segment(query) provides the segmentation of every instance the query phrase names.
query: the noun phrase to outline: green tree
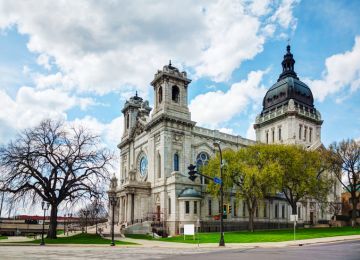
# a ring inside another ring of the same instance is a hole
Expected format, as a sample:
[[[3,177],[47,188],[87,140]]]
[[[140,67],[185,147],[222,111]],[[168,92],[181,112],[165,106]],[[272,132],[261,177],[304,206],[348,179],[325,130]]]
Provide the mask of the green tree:
[[[330,166],[336,177],[346,191],[350,193],[351,197],[352,209],[353,209],[351,214],[352,222],[353,227],[356,223],[356,211],[360,196],[360,143],[353,140],[344,140],[336,144],[336,142],[330,145],[328,151],[328,161]]]
[[[279,164],[275,159],[272,152],[273,146],[259,144],[250,147],[241,149],[237,151],[226,150],[223,154],[223,158],[226,162],[223,168],[223,176],[224,190],[228,194],[235,193],[238,200],[241,199],[245,202],[249,215],[249,222],[248,229],[253,232],[254,228],[254,219],[255,213],[260,201],[267,195],[275,191],[279,182],[278,178],[281,168]],[[218,156],[216,156],[209,161],[208,165],[204,167],[203,172],[211,177],[219,176],[220,160]],[[208,186],[208,188],[211,194],[218,195],[219,191],[219,187],[211,182]]]
[[[275,154],[274,155],[281,166],[282,170],[280,176],[280,180],[279,185],[292,209],[292,214],[297,214],[297,203],[309,198],[316,199],[320,201],[325,201],[330,189],[332,182],[332,180],[326,172],[326,168],[324,163],[324,159],[321,151],[310,151],[305,149],[304,147],[291,145],[276,145],[274,150]]]

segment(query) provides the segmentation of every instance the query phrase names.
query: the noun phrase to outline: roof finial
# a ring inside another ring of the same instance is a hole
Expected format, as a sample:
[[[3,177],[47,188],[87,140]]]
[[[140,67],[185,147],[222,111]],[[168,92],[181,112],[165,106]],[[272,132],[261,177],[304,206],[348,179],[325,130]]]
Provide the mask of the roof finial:
[[[138,97],[138,93],[136,89],[136,92],[135,97]]]
[[[290,43],[291,39],[289,37],[287,40],[287,49],[286,47],[287,53],[290,53]]]
[[[278,81],[279,81],[285,78],[290,77],[297,79],[298,79],[297,75],[294,70],[294,67],[295,61],[293,57],[293,55],[290,50],[291,48],[289,43],[290,41],[290,37],[288,40],[288,44],[286,48],[286,53],[284,56],[282,63],[281,62],[283,70],[279,77]]]
[[[169,66],[172,66],[171,59],[169,61]]]

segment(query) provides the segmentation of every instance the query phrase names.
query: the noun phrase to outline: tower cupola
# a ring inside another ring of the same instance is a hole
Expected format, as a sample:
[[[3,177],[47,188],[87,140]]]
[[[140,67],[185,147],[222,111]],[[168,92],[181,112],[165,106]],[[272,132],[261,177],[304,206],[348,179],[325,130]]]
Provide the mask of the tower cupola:
[[[188,86],[191,80],[187,78],[187,74],[185,71],[181,71],[179,69],[172,65],[171,60],[170,60],[168,65],[163,66],[163,69],[158,71],[155,75],[153,80],[151,84],[154,88],[155,93],[154,96],[154,109],[153,118],[166,114],[168,116],[180,119],[190,120],[190,113],[188,107],[188,91],[187,93]]]
[[[285,78],[290,77],[294,78],[298,80],[299,80],[295,71],[294,72],[294,67],[295,61],[293,57],[293,55],[290,50],[291,49],[290,45],[287,45],[286,50],[287,51],[285,55],[281,64],[282,64],[282,68],[283,70],[278,79],[278,81],[279,81]]]

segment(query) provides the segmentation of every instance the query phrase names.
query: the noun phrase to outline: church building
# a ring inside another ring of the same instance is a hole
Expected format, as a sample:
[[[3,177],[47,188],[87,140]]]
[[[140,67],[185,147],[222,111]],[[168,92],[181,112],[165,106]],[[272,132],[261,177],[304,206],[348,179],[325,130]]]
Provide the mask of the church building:
[[[185,71],[180,71],[170,63],[156,73],[151,84],[154,91],[154,108],[149,108],[149,102],[136,95],[127,100],[122,110],[124,117],[124,131],[119,146],[121,167],[119,180],[115,177],[111,180],[110,191],[116,193],[119,202],[115,208],[115,223],[126,233],[164,232],[173,235],[182,233],[184,224],[198,224],[202,231],[217,231],[219,227],[219,200],[206,192],[207,180],[199,178],[194,182],[188,179],[187,168],[190,164],[203,165],[217,152],[213,142],[220,142],[221,148],[235,150],[252,145],[256,142],[239,136],[223,133],[219,131],[196,126],[196,122],[192,121],[188,105],[188,89],[192,83]],[[310,149],[316,149],[321,146],[321,129],[322,121],[320,113],[316,110],[312,93],[309,87],[299,79],[294,70],[295,61],[290,51],[290,46],[287,46],[287,51],[282,62],[283,70],[277,82],[269,89],[264,98],[262,111],[256,118],[254,126],[256,133],[256,141],[268,143],[301,144]],[[266,198],[256,212],[255,227],[260,228],[271,228],[286,227],[290,222],[291,208],[280,193],[279,195],[270,198]],[[234,230],[247,227],[248,214],[244,203],[240,203],[230,196],[229,200],[224,202],[223,208],[226,213],[224,222],[225,230]],[[298,212],[299,223],[309,222],[316,223],[329,220],[332,215],[328,212],[321,212],[315,202],[299,203]]]

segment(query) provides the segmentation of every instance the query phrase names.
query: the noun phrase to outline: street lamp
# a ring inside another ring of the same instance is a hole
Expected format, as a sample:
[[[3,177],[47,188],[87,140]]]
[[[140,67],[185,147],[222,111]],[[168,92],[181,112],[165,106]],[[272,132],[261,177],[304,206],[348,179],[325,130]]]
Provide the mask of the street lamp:
[[[118,199],[115,192],[109,192],[109,200],[112,207],[112,216],[111,231],[112,239],[111,246],[115,246],[114,235],[114,217],[115,207],[117,204]]]
[[[44,210],[44,215],[42,229],[42,239],[40,245],[45,245],[44,236],[44,232],[45,220],[46,210],[48,210],[50,205],[50,203],[48,202],[42,201],[41,205],[43,210]]]
[[[67,233],[67,237],[69,234],[69,226],[71,226],[71,221],[70,220],[72,217],[72,213],[68,213],[67,216],[67,229],[66,227]]]
[[[95,221],[96,231],[96,235],[98,235],[98,220],[99,208],[95,208]]]
[[[90,211],[88,210],[84,210],[85,220],[85,233],[87,233],[87,224],[88,216],[90,213]]]
[[[220,237],[219,246],[225,246],[224,236],[224,232],[223,213],[223,195],[224,197],[223,188],[223,181],[221,181],[220,186],[220,203],[221,207],[220,216]],[[220,179],[223,180],[222,168],[223,168],[222,152],[219,141],[216,141],[212,144],[216,147],[218,147],[220,155]]]
[[[64,223],[63,221],[64,233],[64,237],[66,234],[66,215],[68,214],[64,214],[64,220],[63,218]]]

